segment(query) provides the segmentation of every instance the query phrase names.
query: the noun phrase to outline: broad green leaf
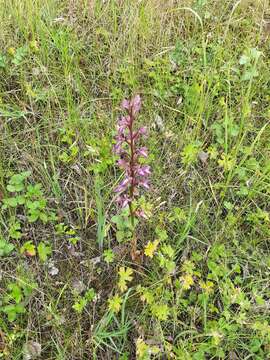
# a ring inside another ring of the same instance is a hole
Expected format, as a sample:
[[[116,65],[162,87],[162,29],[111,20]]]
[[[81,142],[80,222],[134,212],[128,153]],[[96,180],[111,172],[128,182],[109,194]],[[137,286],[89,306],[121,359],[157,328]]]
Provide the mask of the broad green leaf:
[[[44,242],[40,242],[37,248],[39,257],[42,262],[46,262],[47,259],[50,254],[51,256],[52,250],[51,246],[44,243]]]

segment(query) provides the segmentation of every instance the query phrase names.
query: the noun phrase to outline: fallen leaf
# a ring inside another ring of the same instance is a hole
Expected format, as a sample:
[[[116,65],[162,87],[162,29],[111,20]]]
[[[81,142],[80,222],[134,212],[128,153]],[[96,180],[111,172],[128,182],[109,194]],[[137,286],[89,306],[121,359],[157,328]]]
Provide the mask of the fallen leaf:
[[[180,96],[177,101],[177,104],[178,106],[182,104],[183,100],[182,96]]]
[[[77,279],[73,280],[72,284],[72,288],[77,292],[80,294],[86,289],[86,288],[85,284],[80,280]]]
[[[55,266],[53,262],[50,262],[48,265],[48,272],[51,276],[55,276],[59,273],[59,269]]]
[[[72,167],[72,168],[77,174],[81,176],[82,174],[81,168],[76,164],[75,163]]]
[[[36,76],[40,75],[40,68],[39,67],[36,67],[32,68],[32,73],[35,77]]]
[[[209,154],[207,152],[201,151],[200,151],[198,155],[198,156],[200,160],[203,164],[207,164],[207,161],[209,157]]]
[[[101,262],[101,256],[96,256],[98,257],[91,258],[90,260],[93,265],[95,265]]]
[[[231,360],[235,360],[239,359],[239,358],[235,352],[234,351],[230,351],[229,355],[229,359]]]
[[[30,341],[26,343],[23,348],[23,360],[27,360],[36,359],[41,356],[41,344],[37,342],[33,341]]]
[[[266,36],[269,36],[270,34],[270,18],[265,18],[263,21],[263,30]]]
[[[156,115],[154,120],[154,124],[157,129],[161,131],[164,131],[165,129],[165,127],[163,119],[160,117],[162,116]]]

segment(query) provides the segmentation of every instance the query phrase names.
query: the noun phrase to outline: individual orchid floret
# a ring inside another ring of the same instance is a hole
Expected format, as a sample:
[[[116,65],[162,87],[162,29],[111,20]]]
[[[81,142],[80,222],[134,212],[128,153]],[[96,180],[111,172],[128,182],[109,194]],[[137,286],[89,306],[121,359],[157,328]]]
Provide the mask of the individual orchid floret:
[[[139,156],[146,158],[148,157],[148,151],[146,147],[140,147],[142,148],[138,148],[136,151],[136,154]]]
[[[141,127],[140,129],[139,127],[138,133],[142,135],[147,135],[147,128],[145,127]]]
[[[129,162],[123,158],[120,158],[117,162],[117,163],[119,167],[120,168],[126,170],[130,169],[129,168]]]
[[[139,184],[139,185],[143,187],[147,190],[151,189],[150,188],[149,181],[146,179],[144,179],[140,181]]]
[[[124,208],[124,207],[128,206],[128,205],[130,201],[130,199],[127,194],[121,194],[123,195],[119,195],[119,197],[117,199],[117,203],[118,203],[120,207]]]
[[[140,176],[141,177],[146,177],[150,175],[151,174],[150,167],[151,166],[145,165],[143,166],[138,166],[136,169],[136,174]]]
[[[134,116],[138,113],[141,107],[141,99],[139,95],[135,95],[130,101],[126,99],[123,100],[121,105],[124,110],[128,110],[129,114],[131,113]]]
[[[125,191],[128,187],[128,186],[131,182],[132,179],[128,177],[125,177],[127,178],[123,178],[125,179],[121,181],[119,185],[115,188],[115,192],[121,193],[121,192]]]

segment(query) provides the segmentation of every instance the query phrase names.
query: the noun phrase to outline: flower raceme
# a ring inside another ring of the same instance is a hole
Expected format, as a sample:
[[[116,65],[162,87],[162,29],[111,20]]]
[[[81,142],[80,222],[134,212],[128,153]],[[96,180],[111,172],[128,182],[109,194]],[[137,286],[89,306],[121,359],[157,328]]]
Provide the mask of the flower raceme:
[[[125,175],[124,178],[116,188],[115,192],[119,193],[118,202],[121,207],[125,207],[129,204],[131,216],[137,215],[143,217],[145,216],[143,212],[132,209],[132,203],[139,194],[139,187],[149,190],[149,182],[148,178],[151,173],[150,165],[141,164],[141,158],[148,158],[148,151],[145,146],[141,147],[138,144],[142,137],[147,135],[147,127],[140,127],[137,131],[134,127],[135,120],[141,107],[141,99],[139,95],[137,95],[130,100],[125,99],[122,103],[122,109],[126,111],[126,115],[119,118],[117,125],[117,134],[115,138],[116,142],[114,146],[114,153],[119,156],[117,163],[120,169],[124,170]]]

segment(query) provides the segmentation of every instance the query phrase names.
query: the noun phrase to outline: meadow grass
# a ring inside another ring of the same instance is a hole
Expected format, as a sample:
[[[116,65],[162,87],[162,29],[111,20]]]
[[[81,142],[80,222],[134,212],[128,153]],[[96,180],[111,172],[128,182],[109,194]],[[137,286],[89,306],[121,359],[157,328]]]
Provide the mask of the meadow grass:
[[[0,325],[0,359],[119,359],[195,359],[270,359],[269,272],[270,261],[269,248],[270,226],[269,210],[270,160],[269,142],[270,92],[269,83],[270,7],[268,1],[175,0],[69,0],[0,0]],[[144,256],[139,264],[131,261],[128,241],[117,242],[117,223],[111,220],[120,213],[115,201],[114,189],[122,177],[112,152],[117,117],[122,113],[120,102],[136,93],[141,95],[143,106],[137,122],[149,128],[147,144],[152,171],[151,188],[141,200],[149,219],[141,221],[137,229],[138,247]],[[123,280],[127,289],[120,291]]]

